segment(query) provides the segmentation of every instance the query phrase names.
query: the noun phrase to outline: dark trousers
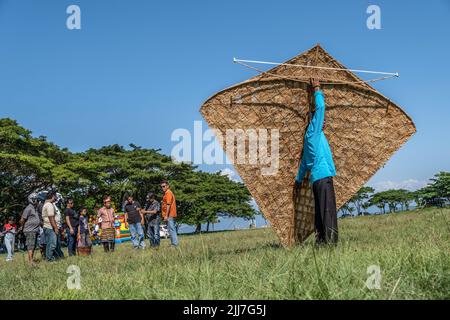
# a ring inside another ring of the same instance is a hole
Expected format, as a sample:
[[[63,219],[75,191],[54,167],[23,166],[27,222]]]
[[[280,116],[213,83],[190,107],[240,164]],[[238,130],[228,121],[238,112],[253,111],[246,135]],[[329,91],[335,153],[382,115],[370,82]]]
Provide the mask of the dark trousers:
[[[43,235],[44,241],[46,245],[45,252],[46,259],[49,261],[54,261],[55,259],[55,253],[54,253],[57,243],[57,236],[53,229],[44,227],[43,230]]]
[[[69,256],[73,256],[76,255],[77,240],[78,228],[77,226],[76,228],[72,229],[74,230],[74,234],[72,236],[70,233],[70,229],[68,228],[66,229],[67,241],[68,254]]]
[[[56,244],[55,251],[54,249],[55,258],[58,259],[64,258],[64,254],[62,250],[61,238],[61,234],[59,232],[57,235]]]
[[[338,234],[337,215],[335,195],[332,176],[315,181],[313,184],[313,189],[315,204],[315,218],[316,240],[317,244],[326,243],[336,243],[338,239]]]
[[[153,219],[147,219],[147,235],[150,241],[151,248],[152,247],[158,247],[160,244],[160,218],[158,217],[153,217]]]
[[[103,242],[104,252],[108,252],[110,251],[114,252],[115,248],[115,242],[113,241],[111,242]]]

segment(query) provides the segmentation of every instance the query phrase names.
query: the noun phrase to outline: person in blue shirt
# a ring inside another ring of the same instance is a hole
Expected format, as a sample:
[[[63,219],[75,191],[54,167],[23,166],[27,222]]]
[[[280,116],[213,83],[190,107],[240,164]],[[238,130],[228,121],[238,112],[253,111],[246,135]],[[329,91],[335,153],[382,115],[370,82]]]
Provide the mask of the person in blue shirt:
[[[335,195],[333,183],[333,178],[336,174],[336,172],[330,147],[323,131],[325,119],[325,105],[324,96],[318,81],[311,79],[311,83],[315,101],[315,110],[310,118],[311,119],[305,134],[302,158],[295,181],[298,186],[301,184],[307,172],[310,172],[310,183],[312,184],[315,204],[315,218],[316,242],[319,244],[331,242],[336,243],[338,239],[337,215]]]

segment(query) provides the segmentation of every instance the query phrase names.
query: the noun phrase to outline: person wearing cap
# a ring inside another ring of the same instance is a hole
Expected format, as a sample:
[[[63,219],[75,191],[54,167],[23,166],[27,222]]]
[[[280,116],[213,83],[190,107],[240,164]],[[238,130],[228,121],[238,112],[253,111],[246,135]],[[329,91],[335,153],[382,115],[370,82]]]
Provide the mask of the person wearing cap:
[[[316,240],[317,244],[328,243],[336,243],[338,239],[338,232],[336,202],[333,181],[336,172],[331,150],[323,130],[325,119],[325,105],[324,96],[318,81],[311,79],[311,84],[315,101],[315,111],[310,116],[310,122],[304,136],[304,142],[302,158],[295,181],[298,187],[301,183],[308,171],[310,174],[310,180],[313,190],[315,206],[315,218]]]
[[[34,251],[37,246],[37,243],[41,221],[38,211],[38,199],[37,194],[31,194],[28,198],[29,203],[23,212],[20,221],[25,237],[26,244],[28,256],[28,262],[32,265],[34,264],[33,260],[34,256]]]
[[[147,235],[149,239],[150,243],[150,247],[154,248],[158,248],[160,244],[160,214],[159,216],[160,210],[160,204],[156,199],[154,193],[150,192],[146,198],[146,203],[144,207],[141,212],[144,216],[146,221],[147,227]]]

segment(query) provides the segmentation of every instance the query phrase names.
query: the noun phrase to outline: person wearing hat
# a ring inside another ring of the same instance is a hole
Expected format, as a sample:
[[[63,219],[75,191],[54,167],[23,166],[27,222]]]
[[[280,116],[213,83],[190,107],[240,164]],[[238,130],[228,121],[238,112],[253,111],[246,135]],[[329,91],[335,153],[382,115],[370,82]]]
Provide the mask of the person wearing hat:
[[[34,264],[33,259],[34,255],[34,251],[37,246],[37,243],[41,221],[38,211],[38,203],[39,203],[37,194],[33,193],[28,198],[28,206],[24,210],[21,217],[20,221],[25,237],[26,244],[28,256],[28,262],[32,265]]]
[[[317,244],[328,243],[336,243],[338,239],[338,232],[336,202],[333,181],[336,172],[331,150],[323,130],[325,119],[325,105],[324,96],[318,81],[311,79],[312,94],[314,95],[315,103],[315,111],[310,114],[310,121],[304,136],[304,141],[303,152],[300,166],[295,181],[298,187],[301,183],[308,171],[310,174],[310,180],[313,190],[315,205],[315,218],[316,240]]]
[[[146,198],[146,203],[144,207],[140,212],[144,215],[147,226],[147,235],[149,239],[150,243],[150,247],[154,248],[158,248],[160,244],[160,205],[156,198],[154,193],[150,192]]]

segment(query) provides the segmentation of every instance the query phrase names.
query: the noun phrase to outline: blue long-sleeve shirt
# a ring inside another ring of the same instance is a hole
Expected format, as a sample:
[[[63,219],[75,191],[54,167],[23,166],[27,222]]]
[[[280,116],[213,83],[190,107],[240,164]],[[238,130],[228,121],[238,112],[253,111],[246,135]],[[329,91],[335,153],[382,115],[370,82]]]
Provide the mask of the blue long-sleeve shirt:
[[[311,183],[323,178],[335,176],[336,172],[330,147],[322,129],[325,115],[325,103],[323,94],[321,90],[315,92],[315,102],[316,108],[315,113],[308,127],[304,137],[304,145],[301,163],[296,178],[295,178],[297,182],[301,183],[307,171],[311,171]]]

